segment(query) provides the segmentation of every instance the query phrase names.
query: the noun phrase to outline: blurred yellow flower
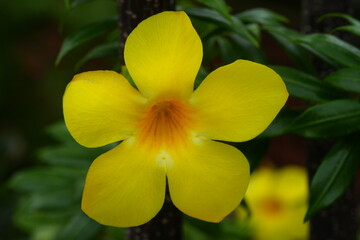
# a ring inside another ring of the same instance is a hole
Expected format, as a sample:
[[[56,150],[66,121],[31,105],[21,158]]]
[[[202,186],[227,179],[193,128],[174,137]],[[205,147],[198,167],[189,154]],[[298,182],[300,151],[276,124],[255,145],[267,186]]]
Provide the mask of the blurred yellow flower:
[[[147,19],[140,23],[129,36],[125,44],[124,57],[127,68],[138,89],[133,88],[122,75],[111,71],[97,71],[87,72],[76,75],[66,88],[63,101],[65,124],[77,142],[87,147],[97,147],[122,140],[118,146],[97,158],[92,164],[87,174],[82,201],[82,209],[90,217],[103,224],[124,227],[140,225],[152,219],[163,206],[167,181],[173,204],[183,212],[193,217],[212,222],[218,222],[238,206],[247,188],[249,177],[249,165],[243,154],[232,146],[213,140],[236,141],[246,141],[257,136],[269,125],[284,104],[288,96],[284,83],[274,71],[265,66],[245,60],[240,60],[213,71],[194,92],[193,85],[202,60],[202,43],[185,12],[163,12]]]
[[[303,219],[307,210],[308,187],[306,170],[304,168],[293,166],[288,166],[278,170],[270,168],[262,168],[256,171],[252,174],[248,189],[245,195],[245,199],[247,203],[251,213],[248,220],[250,229],[252,234],[256,240],[303,240],[308,239],[309,227],[309,223],[303,223]],[[244,220],[244,210],[238,210],[237,214]]]

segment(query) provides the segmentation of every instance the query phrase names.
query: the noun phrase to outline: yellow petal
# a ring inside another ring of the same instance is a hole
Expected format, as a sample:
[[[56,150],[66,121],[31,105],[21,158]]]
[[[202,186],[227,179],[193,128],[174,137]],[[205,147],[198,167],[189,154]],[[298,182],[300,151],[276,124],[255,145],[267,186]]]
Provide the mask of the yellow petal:
[[[193,94],[190,101],[193,106],[197,108],[199,124],[198,129],[201,135],[204,135],[212,139],[238,142],[250,140],[265,130],[286,102],[288,95],[285,85],[279,75],[269,68],[263,65],[244,60],[238,60],[233,63],[217,69],[211,73],[207,77]]]
[[[82,210],[90,217],[102,224],[119,227],[129,227],[144,224],[153,218],[161,208],[164,202],[166,181],[165,169],[156,164],[156,158],[152,157],[138,149],[132,139],[130,139],[123,142],[112,150],[98,157],[92,164],[87,174],[82,201]]]
[[[202,58],[202,44],[200,39],[193,27],[188,16],[183,12],[162,12],[162,13],[152,16],[140,23],[132,32],[128,37],[125,44],[124,55],[125,61],[130,74],[141,92],[147,97],[173,97],[186,98],[191,94],[195,78],[200,66]]]
[[[140,93],[133,88],[123,76],[115,72],[109,71],[92,71],[76,75],[68,85],[65,92],[63,100],[63,107],[65,122],[68,129],[77,142],[87,147],[97,147],[101,146],[124,139],[133,133],[136,122],[142,112],[143,106],[146,100],[142,97]]]
[[[168,165],[167,172],[170,194],[174,205],[187,215],[203,220],[211,222],[219,222],[239,205],[243,197],[249,181],[249,166],[248,162],[242,153],[232,146],[210,140],[195,138],[192,146],[182,153],[174,154],[172,164]]]
[[[285,202],[290,204],[293,203],[297,204],[301,203],[305,203],[307,200],[308,190],[308,186],[307,175],[306,171],[303,167],[295,166],[288,166],[278,170],[276,177],[277,179],[277,187],[275,193]]]

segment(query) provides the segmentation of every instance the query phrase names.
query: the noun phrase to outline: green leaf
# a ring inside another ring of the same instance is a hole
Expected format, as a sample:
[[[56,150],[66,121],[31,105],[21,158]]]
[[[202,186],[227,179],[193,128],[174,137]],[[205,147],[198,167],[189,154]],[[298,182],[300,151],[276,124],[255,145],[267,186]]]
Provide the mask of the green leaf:
[[[121,68],[121,73],[128,81],[136,90],[137,88],[137,87],[128,70],[126,66],[127,65],[122,65]]]
[[[338,27],[332,30],[331,33],[338,31],[346,31],[358,36],[360,36],[360,26],[348,25],[346,26],[344,26]]]
[[[252,24],[246,24],[245,26],[247,30],[250,33],[255,37],[258,42],[262,41],[261,40],[262,35],[261,34],[261,30],[262,30],[259,24],[255,23],[250,23]]]
[[[235,17],[232,17],[232,21],[230,21],[221,15],[217,12],[210,9],[204,8],[195,8],[191,9],[187,9],[185,10],[186,12],[189,16],[204,20],[210,22],[211,22],[227,30],[238,34],[243,37],[247,39],[256,46],[260,45],[259,44],[256,39],[256,38],[251,35],[245,26],[240,20]]]
[[[263,51],[259,48],[252,44],[246,39],[236,34],[232,33],[228,35],[229,39],[233,42],[236,52],[241,59],[245,59],[265,64],[268,62]]]
[[[236,51],[235,48],[235,47],[230,40],[221,36],[220,36],[216,39],[217,45],[218,45],[220,50],[221,58],[223,64],[227,64],[231,63],[237,59],[239,59],[238,55],[236,54],[240,53]]]
[[[65,144],[75,145],[79,145],[78,144],[72,137],[66,127],[64,123],[65,122],[60,122],[53,124],[46,128],[46,132],[52,137],[57,140]]]
[[[330,86],[324,82],[314,76],[298,70],[287,67],[275,66],[270,67],[275,71],[282,77],[291,96],[317,102],[318,101],[322,102],[330,100],[339,99],[347,96],[343,94],[338,90]]]
[[[315,73],[315,69],[312,63],[310,56],[306,50],[300,45],[294,43],[294,39],[298,38],[302,36],[301,34],[291,29],[282,26],[278,26],[272,25],[274,26],[267,26],[263,29],[268,32],[279,44],[286,52],[293,63],[299,68],[309,73]]]
[[[287,126],[299,115],[297,112],[289,110],[285,108],[283,108],[276,117],[271,124],[264,132],[259,135],[259,138],[272,138],[283,134]]]
[[[210,73],[202,66],[200,66],[200,68],[195,80],[194,87],[195,90],[207,76]]]
[[[43,162],[48,163],[52,165],[61,166],[75,167],[87,169],[90,165],[93,160],[101,154],[102,154],[104,150],[98,149],[88,149],[79,145],[75,145],[73,146],[57,146],[53,147],[53,146],[41,148],[38,152],[38,156]]]
[[[354,25],[359,26],[360,26],[360,21],[358,21],[358,20],[354,18],[349,15],[341,13],[329,13],[322,15],[319,19],[319,21],[322,21],[327,18],[333,17],[337,17],[342,18],[348,21],[350,21],[348,22]]]
[[[56,211],[38,211],[30,207],[31,201],[29,201],[29,196],[25,196],[20,199],[14,219],[17,225],[26,230],[35,232],[40,228],[38,227],[43,227],[51,225],[58,225],[59,227],[66,222],[72,214],[74,208],[63,208]]]
[[[189,16],[204,20],[208,21],[227,29],[231,28],[232,24],[229,20],[225,18],[216,11],[206,8],[192,8],[190,9],[185,9],[185,11]]]
[[[104,57],[108,57],[117,56],[119,55],[119,44],[118,42],[114,42],[112,43],[108,43],[96,46],[96,47],[91,50],[80,60],[79,61],[76,66],[76,69],[78,69],[88,61],[92,59]]]
[[[289,21],[287,18],[272,11],[268,9],[262,8],[254,8],[256,9],[251,9],[240,13],[235,16],[243,22],[256,23],[263,25],[275,25],[283,23],[288,23]]]
[[[68,2],[67,6],[68,6],[70,7],[67,7],[71,9],[83,4],[93,1],[94,0],[66,0],[64,1]],[[70,2],[70,5],[69,3]]]
[[[81,212],[77,212],[69,221],[58,233],[55,238],[55,240],[64,240],[62,239],[71,240],[84,240],[93,239],[96,234],[103,228],[102,226],[91,219]]]
[[[215,10],[223,16],[229,21],[232,22],[232,20],[231,16],[229,12],[229,8],[225,1],[223,0],[195,0],[198,2],[206,6]]]
[[[194,228],[206,235],[207,235],[208,238],[206,238],[204,239],[209,239],[211,237],[210,239],[219,239],[222,235],[221,227],[219,224],[208,222],[203,221],[184,215],[185,224]]]
[[[259,45],[259,43],[257,39],[252,35],[250,33],[244,24],[238,19],[234,17],[233,16],[233,21],[234,23],[231,29],[229,29],[236,33],[250,41],[254,46],[258,47]]]
[[[220,56],[223,64],[228,64],[233,62],[238,59],[245,59],[263,63],[267,62],[266,61],[262,51],[258,48],[251,44],[250,42],[236,34],[230,34],[227,36],[220,36],[216,38],[216,46],[218,46],[220,51]]]
[[[360,140],[359,136],[347,136],[344,140],[337,143],[326,156],[312,179],[310,187],[310,197],[309,208],[305,217],[305,221],[309,220],[313,216],[319,211],[335,202],[347,189],[354,178],[360,162],[359,160],[360,156]]]
[[[341,89],[360,94],[360,68],[344,68],[346,69],[341,69],[335,72],[334,72],[325,78],[324,81],[325,81],[334,86]]]
[[[77,31],[65,39],[62,45],[56,60],[55,63],[57,66],[63,58],[65,56],[71,51],[82,44],[116,27],[117,21],[115,17],[109,19],[89,25],[82,28]]]
[[[345,42],[338,38],[334,36],[326,34],[310,34],[312,35],[307,35],[300,38],[295,41],[302,44],[315,54],[319,56],[319,57],[324,56],[335,62],[342,64],[344,66],[358,66],[360,63],[360,50],[354,46]]]
[[[298,134],[305,137],[312,138],[328,138],[341,136],[349,134],[360,130],[360,102],[353,100],[337,100],[321,104],[311,107],[305,111],[290,124],[286,131]]]
[[[48,191],[57,188],[61,188],[69,184],[71,185],[75,179],[81,178],[85,178],[86,171],[81,169],[77,169],[61,167],[37,167],[33,168],[19,172],[10,179],[9,186],[18,191],[32,192],[39,191]]]
[[[268,149],[269,143],[269,139],[263,138],[256,138],[250,141],[238,143],[228,143],[239,149],[247,158],[250,164],[250,169],[252,173],[259,165],[261,161],[264,157]]]
[[[81,178],[82,181],[72,182],[66,185],[62,186],[62,188],[53,189],[49,191],[32,192],[29,196],[28,200],[29,205],[28,207],[35,211],[40,211],[55,210],[63,208],[71,207],[79,202],[80,202],[82,192],[83,182]],[[80,187],[81,184],[81,189]]]

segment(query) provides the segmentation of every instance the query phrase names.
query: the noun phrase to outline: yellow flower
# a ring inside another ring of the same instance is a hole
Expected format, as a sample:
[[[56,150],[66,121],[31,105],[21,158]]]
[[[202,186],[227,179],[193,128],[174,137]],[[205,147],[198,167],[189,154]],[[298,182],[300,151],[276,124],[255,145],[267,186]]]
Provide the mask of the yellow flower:
[[[164,12],[146,19],[135,28],[126,41],[124,55],[126,65],[139,90],[134,89],[122,75],[111,71],[97,71],[87,72],[76,75],[66,88],[63,101],[65,122],[70,132],[77,142],[87,147],[97,147],[123,140],[118,146],[97,158],[91,165],[86,178],[82,201],[82,209],[90,217],[103,224],[124,227],[140,225],[152,219],[162,207],[164,200],[167,180],[172,200],[176,207],[186,214],[205,221],[218,222],[235,209],[243,197],[249,181],[249,165],[243,154],[236,148],[214,140],[233,141],[246,141],[258,135],[269,125],[286,101],[288,94],[281,78],[272,70],[262,65],[248,61],[240,60],[212,72],[194,92],[193,85],[202,60],[202,43],[185,12]]]
[[[307,175],[305,169],[300,167],[293,166],[289,166],[278,170],[267,168],[260,169],[253,173],[246,193],[245,198],[250,209],[251,215],[249,221],[250,227],[256,240],[303,240],[308,239],[308,235],[309,227],[308,223],[302,223],[307,209],[307,202],[308,192]]]

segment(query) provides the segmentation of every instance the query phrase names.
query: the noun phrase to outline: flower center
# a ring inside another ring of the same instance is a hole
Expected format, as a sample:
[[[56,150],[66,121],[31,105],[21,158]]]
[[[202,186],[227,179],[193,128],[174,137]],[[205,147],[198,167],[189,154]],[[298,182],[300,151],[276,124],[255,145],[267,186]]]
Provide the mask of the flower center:
[[[192,123],[190,106],[178,100],[161,100],[152,105],[147,111],[139,123],[139,139],[141,144],[156,150],[165,149],[167,150],[182,147],[188,142],[189,136],[189,131]]]
[[[270,197],[268,197],[262,201],[260,207],[264,214],[270,216],[276,216],[281,214],[283,210],[283,204],[278,199]]]

